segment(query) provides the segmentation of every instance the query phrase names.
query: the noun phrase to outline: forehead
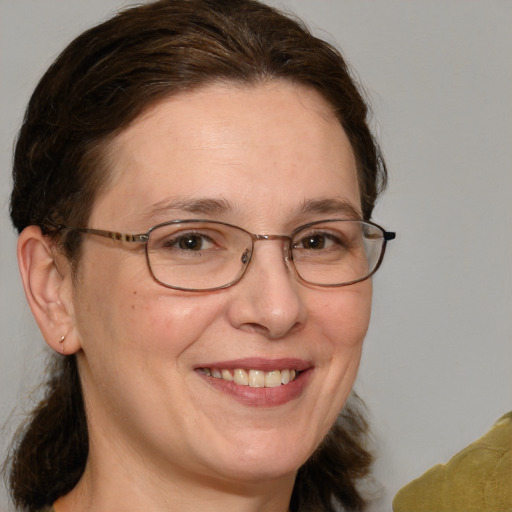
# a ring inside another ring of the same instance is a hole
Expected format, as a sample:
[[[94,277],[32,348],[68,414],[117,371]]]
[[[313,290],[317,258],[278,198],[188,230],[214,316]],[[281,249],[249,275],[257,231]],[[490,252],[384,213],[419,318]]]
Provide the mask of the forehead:
[[[286,82],[274,81],[263,85],[244,87],[221,83],[171,97],[157,104],[133,122],[131,126],[115,138],[107,151],[112,179],[109,188],[98,199],[92,215],[99,209],[107,216],[111,216],[116,206],[121,206],[125,216],[142,215],[152,211],[152,206],[175,202],[182,204],[204,198],[223,201],[232,205],[234,209],[270,209],[281,215],[284,210],[315,199],[334,198],[351,202],[355,210],[360,208],[355,159],[348,139],[331,108],[317,92],[310,88]]]

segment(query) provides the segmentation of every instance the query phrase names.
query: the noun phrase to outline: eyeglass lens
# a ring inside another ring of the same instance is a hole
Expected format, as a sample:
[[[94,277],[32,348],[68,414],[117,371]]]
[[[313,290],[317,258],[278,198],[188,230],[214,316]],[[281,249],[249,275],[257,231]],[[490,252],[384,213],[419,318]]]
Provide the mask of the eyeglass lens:
[[[155,278],[164,285],[175,288],[189,290],[209,290],[229,286],[241,278],[251,258],[254,244],[253,236],[241,228],[218,222],[195,222],[169,223],[157,226],[151,230],[147,246],[147,255],[150,268]],[[380,227],[362,221],[348,220],[337,220],[313,223],[296,230],[290,238],[288,253],[297,273],[304,281],[314,284],[328,286],[339,286],[364,279],[375,271],[380,261],[384,245],[384,232]]]

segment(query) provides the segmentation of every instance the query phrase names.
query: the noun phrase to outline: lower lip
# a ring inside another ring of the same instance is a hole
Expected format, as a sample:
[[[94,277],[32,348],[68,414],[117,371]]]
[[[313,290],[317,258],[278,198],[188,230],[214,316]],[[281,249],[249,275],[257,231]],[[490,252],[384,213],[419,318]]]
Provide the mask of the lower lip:
[[[212,387],[230,396],[239,402],[245,405],[255,407],[273,407],[283,405],[299,397],[303,392],[309,381],[312,372],[312,368],[301,372],[293,381],[287,384],[274,387],[253,387],[241,385],[218,378],[208,376],[198,370],[197,374],[202,378]]]

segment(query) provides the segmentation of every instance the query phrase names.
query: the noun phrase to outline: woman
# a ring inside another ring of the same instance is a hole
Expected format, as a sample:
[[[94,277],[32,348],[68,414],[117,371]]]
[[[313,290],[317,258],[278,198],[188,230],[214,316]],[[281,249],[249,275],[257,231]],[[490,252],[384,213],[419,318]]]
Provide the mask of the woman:
[[[11,457],[10,485],[16,506],[32,511],[51,507],[57,512],[96,510],[230,510],[251,511],[362,510],[365,503],[357,484],[368,472],[372,460],[365,447],[366,422],[353,407],[345,407],[356,373],[370,314],[371,276],[381,263],[387,241],[395,236],[369,221],[376,199],[385,182],[385,167],[366,122],[366,106],[349,75],[341,55],[299,24],[266,6],[249,0],[166,0],[129,10],[86,32],[70,44],[44,76],[31,99],[16,148],[11,217],[20,234],[18,256],[27,299],[45,340],[59,355],[50,376],[46,398],[35,411]]]

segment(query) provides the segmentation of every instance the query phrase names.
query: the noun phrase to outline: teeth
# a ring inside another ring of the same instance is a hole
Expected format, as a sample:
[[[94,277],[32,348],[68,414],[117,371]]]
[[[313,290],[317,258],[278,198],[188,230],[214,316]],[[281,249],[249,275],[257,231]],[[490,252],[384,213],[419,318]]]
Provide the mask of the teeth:
[[[240,369],[236,369],[232,372],[226,369],[206,368],[200,369],[205,375],[224,380],[230,382],[234,382],[238,385],[254,387],[265,387],[269,388],[287,384],[295,379],[299,372],[295,370],[291,369],[275,370],[268,372],[252,369],[248,370]]]
[[[223,379],[227,381],[233,381],[233,377],[229,371],[230,370],[222,370],[221,374]]]
[[[234,382],[239,385],[248,385],[249,383],[249,378],[248,374],[245,370],[241,369],[236,369],[234,372]]]
[[[265,387],[277,387],[281,385],[282,381],[282,373],[281,371],[277,370],[269,372],[268,371],[265,375]],[[284,371],[282,372],[287,371],[288,370],[282,370]]]
[[[250,370],[249,373],[249,386],[252,387],[265,387],[265,372],[257,370]]]

